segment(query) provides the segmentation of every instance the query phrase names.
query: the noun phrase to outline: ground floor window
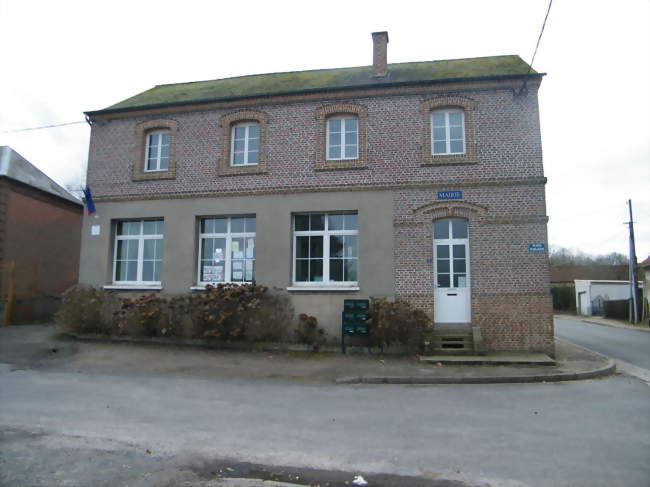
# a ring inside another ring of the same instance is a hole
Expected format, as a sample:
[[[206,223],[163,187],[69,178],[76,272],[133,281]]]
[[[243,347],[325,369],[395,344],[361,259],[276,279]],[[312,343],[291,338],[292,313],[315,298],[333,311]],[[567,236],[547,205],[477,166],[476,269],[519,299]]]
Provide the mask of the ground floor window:
[[[256,220],[254,216],[244,217],[212,217],[200,219],[198,281],[199,285],[224,282],[252,282],[255,278],[255,248]]]
[[[160,284],[162,267],[163,251],[163,219],[157,220],[138,220],[118,221],[116,225],[114,257],[114,282],[118,283],[139,284]]]
[[[312,213],[294,215],[294,261],[293,278],[295,283],[310,284],[319,283],[332,284],[347,283],[356,284],[358,280],[358,236],[357,213]]]

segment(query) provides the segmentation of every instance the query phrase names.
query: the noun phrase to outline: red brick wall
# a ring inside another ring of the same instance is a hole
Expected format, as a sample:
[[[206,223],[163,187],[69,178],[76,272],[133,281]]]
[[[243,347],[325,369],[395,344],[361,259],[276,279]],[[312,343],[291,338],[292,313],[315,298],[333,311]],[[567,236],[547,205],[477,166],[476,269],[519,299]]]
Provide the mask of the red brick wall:
[[[14,315],[14,322],[31,321],[43,319],[41,311],[48,306],[39,304],[37,300],[59,295],[77,282],[79,267],[80,237],[83,208],[37,190],[9,180],[5,180],[6,215],[3,260],[15,262],[15,295],[17,302]]]
[[[469,220],[472,303],[472,324],[481,327],[487,350],[519,349],[553,352],[553,335],[547,254],[528,252],[528,243],[547,242],[543,168],[536,85],[524,96],[514,96],[512,89],[518,82],[442,85],[375,92],[362,92],[225,103],[203,107],[164,110],[97,121],[92,128],[88,180],[97,199],[117,200],[317,191],[378,188],[394,191],[394,213],[385,217],[394,219],[394,262],[396,295],[412,302],[429,312],[433,310],[432,222],[437,218],[461,217]],[[219,176],[219,162],[226,154],[227,127],[219,126],[224,116],[244,109],[265,114],[265,173]],[[364,136],[360,150],[366,158],[359,167],[322,171],[323,113],[328,105],[352,104],[363,108]],[[440,106],[440,97],[463,101],[467,114],[467,156],[444,159],[424,157],[428,106]],[[137,124],[161,118],[176,121],[175,145],[173,149],[176,171],[174,180],[133,181],[134,164],[142,164],[138,150],[139,138]],[[463,202],[442,204],[436,201],[437,190],[463,190]]]
[[[96,122],[92,128],[89,160],[88,179],[96,199],[190,194],[214,194],[262,192],[280,192],[284,190],[314,190],[331,187],[374,186],[467,180],[488,180],[506,178],[535,178],[543,176],[536,90],[532,89],[527,97],[513,97],[511,89],[475,90],[461,94],[472,102],[476,150],[475,164],[422,166],[422,142],[425,126],[420,109],[427,100],[443,95],[438,88],[431,88],[429,93],[379,97],[361,96],[342,100],[334,97],[326,100],[239,106],[235,103],[228,107],[209,110],[130,117]],[[319,109],[325,105],[342,101],[366,107],[367,113],[367,168],[332,171],[315,171],[320,130],[318,118]],[[235,176],[218,176],[218,162],[223,156],[224,128],[219,125],[222,116],[245,108],[266,114],[268,118],[266,148],[267,172],[263,174],[247,174]],[[171,180],[133,181],[133,164],[142,164],[138,150],[137,123],[161,118],[177,121],[177,128],[172,158],[176,161],[176,178]]]

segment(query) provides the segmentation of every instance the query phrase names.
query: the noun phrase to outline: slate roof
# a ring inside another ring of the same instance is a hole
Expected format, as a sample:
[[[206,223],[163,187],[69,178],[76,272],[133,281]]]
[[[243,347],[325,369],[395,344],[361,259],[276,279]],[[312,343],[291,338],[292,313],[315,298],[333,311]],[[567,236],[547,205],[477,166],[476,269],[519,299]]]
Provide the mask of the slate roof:
[[[61,186],[59,185],[37,168],[13,149],[7,146],[0,146],[0,177],[6,177],[77,204],[82,206],[82,202]]]
[[[276,95],[339,90],[346,89],[409,85],[460,80],[506,79],[544,76],[535,71],[517,55],[500,56],[421,62],[388,64],[389,75],[383,78],[372,78],[372,66],[262,74],[195,82],[159,85],[125,100],[101,110],[85,112],[90,116],[97,114],[176,105]]]

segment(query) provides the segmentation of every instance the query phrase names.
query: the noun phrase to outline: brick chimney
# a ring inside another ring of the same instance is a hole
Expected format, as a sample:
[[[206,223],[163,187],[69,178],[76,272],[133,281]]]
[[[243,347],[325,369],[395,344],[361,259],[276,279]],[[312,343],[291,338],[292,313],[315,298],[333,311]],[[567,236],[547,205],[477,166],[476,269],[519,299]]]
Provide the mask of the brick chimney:
[[[372,33],[373,45],[373,77],[384,77],[388,75],[387,62],[387,45],[389,41],[388,33],[385,31],[377,32]]]

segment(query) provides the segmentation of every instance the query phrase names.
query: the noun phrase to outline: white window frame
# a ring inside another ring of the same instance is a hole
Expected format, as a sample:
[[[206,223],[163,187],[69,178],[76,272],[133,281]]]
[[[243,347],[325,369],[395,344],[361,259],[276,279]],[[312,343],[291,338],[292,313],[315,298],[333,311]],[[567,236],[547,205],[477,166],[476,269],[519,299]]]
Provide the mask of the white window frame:
[[[430,114],[430,123],[431,131],[430,135],[431,141],[431,150],[432,156],[457,155],[462,155],[466,154],[465,114],[464,110],[459,108],[450,108],[446,109],[440,109],[432,110]],[[451,141],[449,115],[453,113],[461,113],[461,121],[462,143],[463,147],[461,152],[451,152]],[[434,114],[441,114],[441,113],[445,115],[445,134],[446,152],[435,152],[434,127],[434,122],[433,120]]]
[[[231,167],[255,166],[259,165],[261,145],[261,126],[259,122],[245,122],[236,124],[231,127],[231,132],[230,137],[231,141],[230,162]],[[234,160],[235,150],[235,132],[236,128],[241,128],[245,128],[244,143],[244,162],[240,164],[235,164]],[[258,126],[258,162],[248,162],[249,156],[250,126]]]
[[[328,117],[326,120],[326,158],[328,161],[355,160],[359,158],[359,120],[357,115],[347,115],[343,116]],[[330,157],[330,122],[335,120],[341,120],[341,156],[337,158]],[[347,144],[346,131],[346,124],[348,120],[355,120],[356,124],[355,141],[356,153],[354,157],[345,157],[345,148]]]
[[[144,158],[144,172],[154,172],[169,171],[169,161],[171,157],[171,131],[167,129],[162,129],[160,130],[150,131],[146,133],[146,142]],[[156,157],[155,161],[156,165],[154,169],[148,169],[150,143],[152,135],[160,135],[160,142],[158,146]],[[161,168],[162,154],[162,134],[169,134],[168,154],[167,163],[167,168]]]
[[[256,215],[237,215],[235,216],[206,216],[200,217],[199,226],[198,248],[197,255],[198,259],[197,266],[197,287],[204,288],[207,284],[214,285],[221,283],[245,284],[254,282],[245,280],[241,281],[236,281],[226,280],[225,277],[231,278],[232,274],[232,238],[251,238],[255,239],[255,245],[257,244],[256,239],[256,232],[239,232],[231,233],[232,218],[256,218]],[[225,263],[224,270],[224,281],[201,281],[201,273],[202,257],[201,253],[202,247],[202,241],[207,238],[222,238],[226,239],[226,247],[224,250]],[[201,233],[201,224],[202,220],[213,219],[221,219],[219,218],[227,219],[227,233]],[[256,258],[256,253],[254,259],[243,259],[246,260],[252,260],[255,264]],[[245,267],[243,270],[245,278]]]
[[[113,268],[112,279],[113,285],[117,286],[123,284],[133,286],[160,286],[162,281],[146,281],[142,280],[143,267],[144,261],[144,240],[163,240],[164,246],[164,234],[143,234],[143,226],[145,221],[158,221],[163,222],[163,233],[164,231],[164,219],[146,219],[144,220],[118,220],[115,224],[115,234],[113,258]],[[124,280],[120,281],[116,281],[118,243],[121,240],[138,240],[137,280],[133,281]],[[141,232],[137,235],[118,235],[119,224],[125,222],[139,222]],[[164,260],[161,258],[161,274]]]
[[[454,217],[449,217],[438,220],[447,223],[448,234],[448,238],[437,238],[434,233],[434,276],[436,289],[438,286],[438,268],[437,245],[450,245],[450,252],[449,263],[450,265],[449,272],[442,274],[448,274],[450,283],[449,289],[470,288],[470,258],[469,233],[470,229],[468,220],[464,218]],[[454,275],[462,273],[453,272],[455,267],[452,245],[465,245],[465,286],[454,286]],[[460,220],[465,221],[467,228],[467,236],[463,238],[453,237],[453,221]]]
[[[293,260],[292,269],[292,278],[293,286],[304,288],[343,287],[358,286],[358,279],[355,281],[330,281],[330,236],[342,236],[349,235],[357,237],[357,253],[356,257],[357,265],[357,279],[359,275],[359,249],[358,226],[358,213],[342,211],[340,212],[332,211],[329,212],[295,213],[292,219],[293,239],[293,249],[292,256]],[[296,258],[297,240],[298,236],[323,236],[323,281],[296,281],[297,262]],[[324,230],[295,231],[295,216],[314,215],[317,214],[323,214],[325,218],[325,223]],[[328,215],[334,215],[336,214],[353,214],[357,215],[357,229],[353,230],[328,230],[329,222]]]

